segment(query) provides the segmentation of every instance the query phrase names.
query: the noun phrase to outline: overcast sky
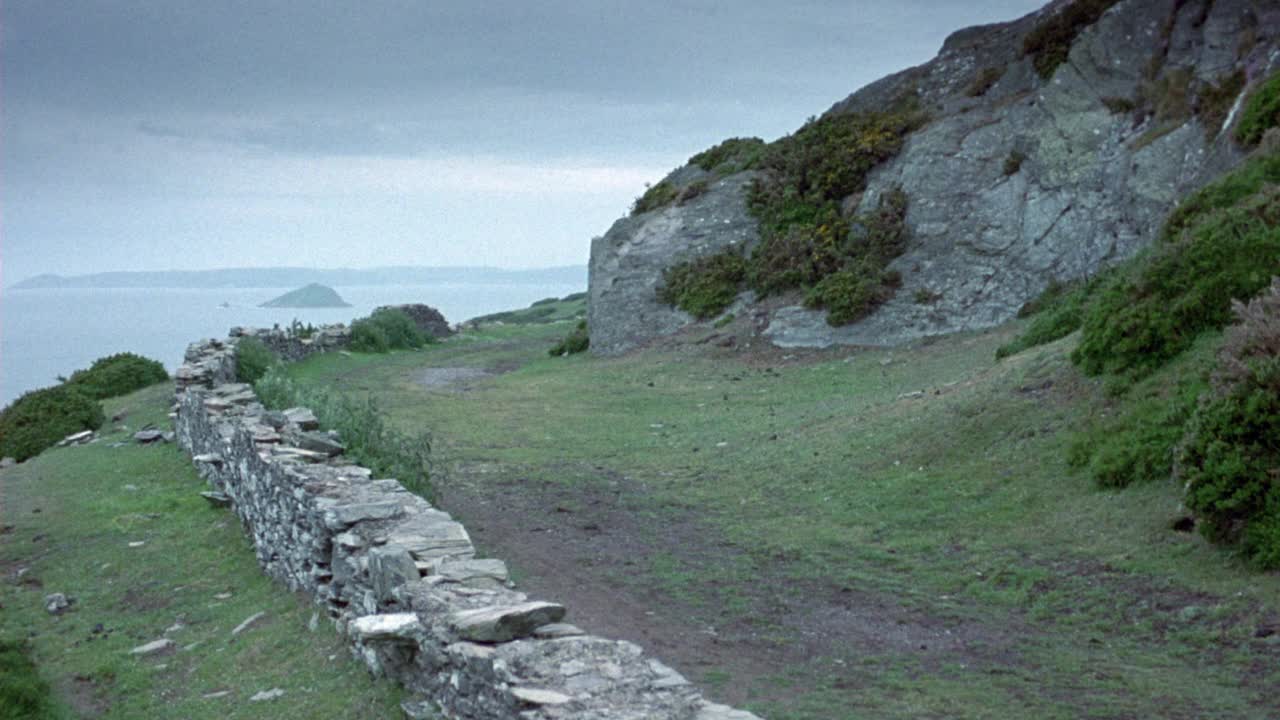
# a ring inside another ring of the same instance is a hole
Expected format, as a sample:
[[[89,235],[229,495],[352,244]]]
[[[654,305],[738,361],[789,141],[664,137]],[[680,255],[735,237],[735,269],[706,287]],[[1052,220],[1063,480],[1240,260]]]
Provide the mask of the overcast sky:
[[[37,273],[275,265],[340,266],[485,264],[513,268],[586,263],[590,239],[606,230],[644,188],[696,152],[729,136],[779,137],[871,80],[932,58],[949,32],[968,25],[1012,19],[1040,7],[1042,0],[501,0],[367,0],[360,2],[174,0],[3,0],[0,10],[0,255],[5,285]]]

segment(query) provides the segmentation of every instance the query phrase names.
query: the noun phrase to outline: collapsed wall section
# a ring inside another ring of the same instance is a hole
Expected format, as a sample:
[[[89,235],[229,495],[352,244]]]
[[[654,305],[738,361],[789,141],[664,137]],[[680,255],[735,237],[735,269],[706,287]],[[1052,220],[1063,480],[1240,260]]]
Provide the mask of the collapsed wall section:
[[[370,470],[344,459],[339,438],[320,431],[314,416],[303,407],[275,413],[264,409],[250,386],[235,383],[235,342],[258,331],[237,330],[229,341],[207,340],[192,344],[178,373],[176,435],[218,497],[229,503],[252,538],[259,562],[270,575],[319,602],[372,672],[398,681],[422,699],[404,703],[407,716],[511,720],[590,718],[602,720],[759,720],[752,714],[708,702],[681,675],[628,642],[595,637],[562,622],[567,609],[555,603],[533,601],[513,587],[501,560],[479,559],[465,527],[392,479],[375,479]],[[292,358],[343,346],[337,335],[326,340],[288,347]]]

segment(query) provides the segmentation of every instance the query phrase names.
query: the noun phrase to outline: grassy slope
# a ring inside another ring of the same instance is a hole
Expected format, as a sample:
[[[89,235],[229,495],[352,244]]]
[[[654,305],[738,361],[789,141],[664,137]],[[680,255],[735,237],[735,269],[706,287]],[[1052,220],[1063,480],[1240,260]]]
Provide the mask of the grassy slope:
[[[0,473],[0,522],[7,528],[0,538],[0,638],[31,638],[36,663],[55,690],[56,717],[155,718],[333,718],[398,717],[399,691],[386,683],[372,681],[324,620],[314,634],[306,628],[316,607],[261,574],[249,543],[232,513],[212,508],[196,493],[205,486],[177,447],[109,446],[130,439],[128,432],[112,430],[109,422],[99,443],[84,447],[51,450],[25,464]],[[166,384],[105,403],[108,416],[127,410],[126,425],[165,424],[172,388]],[[177,652],[144,660],[129,656],[129,649],[167,635],[180,646]],[[59,591],[77,599],[70,612],[50,617],[41,606],[45,594]],[[286,695],[266,703],[248,702],[252,694],[279,687]],[[260,610],[267,616],[233,639],[230,630]],[[228,696],[205,700],[201,695],[229,689]]]
[[[972,653],[976,664],[931,664],[909,652],[838,648],[747,689],[748,705],[771,718],[918,717],[1014,717],[1033,709],[1039,717],[1273,717],[1280,704],[1272,690],[1280,680],[1280,643],[1253,634],[1276,617],[1280,577],[1255,575],[1196,537],[1168,530],[1179,513],[1179,489],[1171,482],[1103,492],[1064,462],[1070,433],[1109,405],[1097,384],[1082,379],[1066,360],[1076,335],[992,365],[993,351],[1017,329],[951,338],[907,350],[863,351],[752,363],[704,345],[643,352],[618,359],[547,359],[543,350],[568,327],[562,324],[480,329],[420,352],[386,356],[318,357],[294,369],[300,379],[375,395],[395,422],[435,431],[437,453],[447,465],[495,464],[515,469],[531,483],[548,481],[587,488],[620,476],[646,487],[654,526],[678,509],[693,509],[747,558],[715,567],[683,567],[673,558],[655,557],[620,574],[620,587],[658,586],[705,613],[708,623],[749,622],[779,643],[793,642],[784,626],[751,610],[752,582],[762,571],[786,573],[800,589],[818,582],[876,593],[956,629],[983,628],[999,647]],[[516,370],[476,383],[469,392],[429,392],[413,380],[417,368],[471,366]],[[723,672],[699,678],[712,687],[735,683]],[[781,700],[777,689],[790,686],[801,694]]]

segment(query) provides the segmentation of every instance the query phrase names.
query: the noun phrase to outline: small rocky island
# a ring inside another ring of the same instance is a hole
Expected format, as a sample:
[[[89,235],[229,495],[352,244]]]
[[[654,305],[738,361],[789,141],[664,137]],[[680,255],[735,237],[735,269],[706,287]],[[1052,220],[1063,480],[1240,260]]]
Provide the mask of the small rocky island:
[[[331,288],[317,283],[313,283],[287,293],[260,305],[265,308],[327,308],[350,307],[350,304],[343,300],[339,294]]]

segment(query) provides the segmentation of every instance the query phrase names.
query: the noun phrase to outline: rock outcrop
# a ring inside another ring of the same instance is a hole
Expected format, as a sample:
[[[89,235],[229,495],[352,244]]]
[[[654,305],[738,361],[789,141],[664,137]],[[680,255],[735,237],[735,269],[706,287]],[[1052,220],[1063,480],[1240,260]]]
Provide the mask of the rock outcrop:
[[[972,28],[952,34],[935,60],[876,82],[830,108],[834,114],[880,110],[906,95],[915,95],[932,120],[909,136],[901,152],[871,172],[864,193],[846,200],[848,211],[869,210],[885,190],[900,186],[911,199],[905,223],[910,237],[906,252],[891,263],[904,282],[895,297],[863,320],[840,328],[828,326],[824,312],[784,303],[773,305],[765,335],[779,346],[891,345],[926,336],[989,327],[1004,322],[1054,280],[1073,280],[1130,257],[1154,239],[1164,218],[1179,199],[1242,159],[1243,153],[1227,131],[1247,91],[1279,65],[1280,6],[1260,0],[1122,0],[1076,37],[1067,60],[1046,80],[1023,52],[1023,39],[1047,18],[1071,3],[1059,0],[1039,12],[1009,23]],[[756,236],[743,199],[749,175],[722,179],[704,199],[620,220],[591,246],[591,350],[613,355],[689,324],[694,319],[657,301],[654,292],[666,267],[735,242],[749,245]],[[1213,113],[1207,105],[1205,89],[1230,86],[1234,75],[1247,83]],[[700,170],[686,166],[670,177]]]

